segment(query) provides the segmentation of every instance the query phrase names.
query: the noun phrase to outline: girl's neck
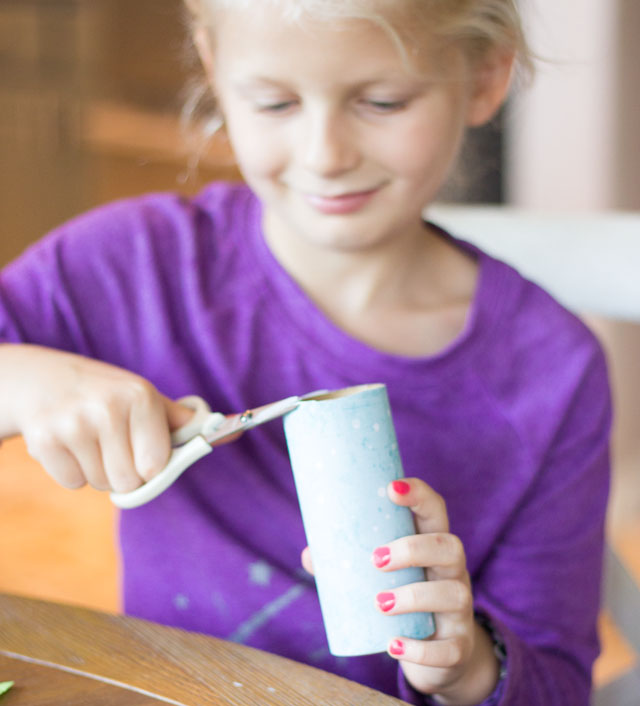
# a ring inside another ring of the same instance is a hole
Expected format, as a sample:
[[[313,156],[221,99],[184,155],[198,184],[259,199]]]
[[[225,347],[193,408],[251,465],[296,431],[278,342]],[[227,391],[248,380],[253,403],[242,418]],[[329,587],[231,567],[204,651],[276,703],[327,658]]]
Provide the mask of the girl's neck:
[[[387,352],[411,356],[425,356],[435,353],[452,341],[463,330],[476,286],[477,266],[474,260],[437,232],[421,222],[394,240],[359,250],[339,250],[318,245],[301,238],[291,238],[274,226],[266,215],[264,225],[266,241],[277,260],[322,311],[345,332],[374,347]]]
[[[402,298],[407,296],[406,286],[409,273],[427,247],[429,238],[421,227],[419,236],[403,238],[396,242],[355,249],[341,249],[314,243],[289,233],[269,220],[267,215],[264,226],[267,243],[275,257],[307,293],[322,307],[335,300],[355,314],[372,307],[385,307],[399,305]]]

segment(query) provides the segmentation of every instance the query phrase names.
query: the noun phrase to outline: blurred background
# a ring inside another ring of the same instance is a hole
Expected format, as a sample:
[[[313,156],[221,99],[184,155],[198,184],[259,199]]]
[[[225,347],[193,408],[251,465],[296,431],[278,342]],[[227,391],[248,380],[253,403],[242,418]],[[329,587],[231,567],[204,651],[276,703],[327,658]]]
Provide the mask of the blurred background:
[[[239,178],[223,139],[216,140],[203,158],[197,174],[191,174],[178,118],[187,85],[199,72],[187,39],[180,0],[0,0],[0,267],[53,227],[82,211],[108,200],[154,190],[176,190],[193,194],[208,180]],[[540,57],[534,87],[517,89],[509,105],[491,125],[471,134],[458,170],[441,197],[448,202],[504,203],[516,207],[567,211],[640,210],[640,2],[633,0],[530,0],[523,4],[532,45]],[[0,589],[117,610],[117,559],[112,544],[115,516],[105,497],[88,489],[73,493],[58,489],[26,456],[20,441],[11,441],[0,450]],[[615,475],[610,517],[611,530],[625,547],[626,558],[640,582],[640,426],[640,326],[588,318],[611,356],[617,417],[614,440]],[[616,670],[638,658],[623,651]]]

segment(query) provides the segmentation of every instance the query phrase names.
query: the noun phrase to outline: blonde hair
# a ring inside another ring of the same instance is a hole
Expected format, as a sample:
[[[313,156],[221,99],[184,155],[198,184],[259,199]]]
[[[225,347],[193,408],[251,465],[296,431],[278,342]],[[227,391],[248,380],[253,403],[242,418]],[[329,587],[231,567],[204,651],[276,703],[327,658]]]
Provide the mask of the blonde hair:
[[[337,18],[354,18],[371,20],[399,39],[417,40],[421,33],[428,32],[433,36],[458,44],[474,59],[493,48],[513,49],[521,66],[530,71],[533,65],[532,55],[523,31],[517,0],[259,0],[262,5],[270,4],[281,8],[283,21],[300,22],[307,18],[331,20]],[[216,13],[226,9],[250,9],[257,0],[184,0],[190,12],[193,26],[213,29]]]
[[[437,39],[445,46],[460,48],[472,66],[479,63],[488,52],[497,49],[514,52],[519,78],[526,81],[533,76],[534,59],[523,30],[517,0],[258,0],[264,6],[270,4],[281,9],[284,22],[302,23],[306,20],[365,19],[371,21],[386,31],[404,57],[408,59],[411,47],[419,47],[422,39],[427,36]],[[206,137],[199,150],[201,154],[208,139],[223,123],[215,111],[215,100],[205,82],[201,81],[192,86],[183,111],[183,122],[185,126],[198,121],[202,127],[201,134]],[[204,30],[213,44],[217,13],[228,9],[239,10],[254,8],[256,0],[184,0],[190,14],[188,19],[192,32]]]

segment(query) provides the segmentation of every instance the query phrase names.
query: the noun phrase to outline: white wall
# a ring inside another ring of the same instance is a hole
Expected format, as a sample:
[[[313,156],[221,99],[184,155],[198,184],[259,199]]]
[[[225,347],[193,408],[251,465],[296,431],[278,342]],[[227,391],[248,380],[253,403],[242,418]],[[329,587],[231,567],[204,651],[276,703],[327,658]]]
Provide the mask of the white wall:
[[[545,210],[594,211],[606,209],[640,210],[640,17],[640,0],[521,0],[533,49],[547,59],[538,62],[538,71],[533,87],[517,93],[509,109],[506,139],[507,200],[517,206]],[[640,326],[601,320],[590,320],[607,349],[611,365],[616,418],[614,434],[614,491],[612,505],[614,523],[640,519]]]
[[[509,111],[507,152],[507,199],[518,206],[571,209],[598,209],[612,205],[615,146],[616,43],[617,0],[524,0],[522,4],[526,27],[533,50],[543,58],[537,62],[537,74],[533,86],[517,93]]]

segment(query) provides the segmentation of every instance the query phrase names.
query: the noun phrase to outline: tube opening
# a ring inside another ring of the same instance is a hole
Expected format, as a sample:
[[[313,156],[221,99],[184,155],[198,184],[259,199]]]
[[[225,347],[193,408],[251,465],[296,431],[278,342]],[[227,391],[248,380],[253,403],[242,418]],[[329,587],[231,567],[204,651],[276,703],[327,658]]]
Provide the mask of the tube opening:
[[[321,393],[304,399],[304,401],[323,401],[341,398],[361,393],[365,391],[384,387],[384,385],[380,383],[374,383],[370,384],[366,384],[348,387],[337,390]]]

